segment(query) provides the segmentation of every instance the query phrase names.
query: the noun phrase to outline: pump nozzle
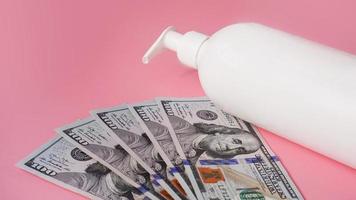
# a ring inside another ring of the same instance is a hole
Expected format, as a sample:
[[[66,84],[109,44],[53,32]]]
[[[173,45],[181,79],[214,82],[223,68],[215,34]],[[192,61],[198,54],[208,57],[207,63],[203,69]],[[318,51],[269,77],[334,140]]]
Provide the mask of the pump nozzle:
[[[161,52],[166,48],[173,50],[171,51],[176,51],[177,49],[177,42],[182,35],[176,32],[175,33],[175,28],[173,26],[169,26],[164,30],[150,48],[147,50],[142,59],[142,61],[144,64],[148,64],[148,63],[152,58],[154,56],[160,53]]]
[[[208,36],[194,31],[188,32],[183,35],[175,31],[175,28],[172,26],[170,26],[165,29],[149,49],[147,50],[142,59],[142,63],[146,64],[156,55],[163,51],[166,48],[171,50],[177,52],[178,59],[184,64],[190,67],[196,68],[196,57],[200,47],[203,42],[208,39]]]

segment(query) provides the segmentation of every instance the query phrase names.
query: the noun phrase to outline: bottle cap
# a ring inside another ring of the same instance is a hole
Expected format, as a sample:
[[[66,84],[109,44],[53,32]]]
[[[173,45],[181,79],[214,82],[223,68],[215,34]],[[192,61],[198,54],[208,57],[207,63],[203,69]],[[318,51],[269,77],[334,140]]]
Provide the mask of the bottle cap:
[[[142,60],[143,63],[146,64],[156,55],[166,49],[169,49],[176,52],[177,56],[181,63],[185,65],[197,69],[197,64],[196,60],[199,50],[201,46],[209,37],[203,34],[193,31],[188,32],[183,35],[183,34],[176,32],[174,27],[170,26],[165,29],[153,44],[147,51],[143,57]]]

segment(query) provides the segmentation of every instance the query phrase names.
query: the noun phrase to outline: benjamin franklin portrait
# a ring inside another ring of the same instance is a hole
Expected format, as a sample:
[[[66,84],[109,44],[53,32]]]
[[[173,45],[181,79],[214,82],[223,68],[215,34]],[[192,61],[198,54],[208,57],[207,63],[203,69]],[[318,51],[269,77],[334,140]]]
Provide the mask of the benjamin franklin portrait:
[[[259,149],[261,144],[257,137],[247,131],[237,128],[232,128],[220,125],[203,123],[198,123],[192,124],[181,118],[174,116],[169,116],[169,119],[185,154],[192,164],[195,164],[199,157],[204,153],[211,157],[225,159],[231,158],[241,154],[247,154],[255,152]]]

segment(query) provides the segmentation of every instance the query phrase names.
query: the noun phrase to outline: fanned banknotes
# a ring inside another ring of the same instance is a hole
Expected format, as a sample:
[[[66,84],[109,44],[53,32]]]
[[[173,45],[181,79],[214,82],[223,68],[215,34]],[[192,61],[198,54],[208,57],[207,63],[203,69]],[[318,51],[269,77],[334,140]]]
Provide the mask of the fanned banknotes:
[[[60,135],[18,163],[18,167],[30,172],[48,181],[92,199],[109,200],[247,200],[279,200],[283,199],[302,200],[303,197],[282,165],[280,161],[260,135],[258,129],[251,124],[227,113],[217,107],[208,99],[204,97],[195,98],[159,98],[154,101],[148,101],[129,105],[125,104],[118,106],[94,110],[90,112],[92,116],[61,127],[55,130]]]
[[[158,193],[155,193],[155,190],[150,179],[150,175],[146,170],[135,171],[132,165],[138,165],[123,147],[119,144],[92,118],[87,118],[89,119],[80,120],[76,122],[57,129],[57,132],[63,137],[88,155],[97,160],[115,173],[126,182],[141,191],[143,194],[151,199],[162,199]],[[159,193],[161,188],[157,188]]]
[[[109,134],[124,147],[126,148],[131,155],[140,165],[136,167],[138,170],[142,167],[154,177],[154,182],[158,182],[159,184],[164,186],[168,194],[174,199],[183,199],[187,198],[182,193],[184,192],[175,177],[168,173],[167,172],[167,167],[159,154],[159,152],[148,138],[126,105],[114,107],[95,110],[91,112],[97,122],[101,124],[102,127],[106,129]]]
[[[176,137],[179,142],[174,144],[183,151],[179,152],[182,159],[187,159],[193,167],[199,181],[200,187],[206,199],[245,199],[249,196],[252,197],[270,199],[303,199],[303,198],[279,161],[277,156],[272,152],[254,126],[231,115],[219,109],[209,100],[205,98],[193,98],[189,99],[173,98],[159,98],[157,101],[160,107],[167,114],[164,116],[170,123],[169,132],[172,137]]]
[[[111,200],[134,200],[144,199],[143,195],[137,188],[133,187],[119,177],[109,169],[98,162],[77,148],[72,144],[61,137],[57,137],[52,140],[18,163],[17,166],[48,181],[92,199]]]
[[[185,182],[189,184],[190,188],[194,191],[196,196],[198,200],[203,200],[203,197],[199,188],[196,181],[189,163],[185,162],[186,159],[182,159],[179,155],[177,147],[179,148],[179,146],[174,144],[175,142],[178,143],[178,141],[173,141],[177,138],[172,136],[168,131],[169,122],[164,120],[160,109],[155,101],[149,101],[147,102],[134,104],[130,106],[130,109],[143,128],[147,133],[149,137],[161,152],[165,161],[170,167],[172,171],[184,179]]]

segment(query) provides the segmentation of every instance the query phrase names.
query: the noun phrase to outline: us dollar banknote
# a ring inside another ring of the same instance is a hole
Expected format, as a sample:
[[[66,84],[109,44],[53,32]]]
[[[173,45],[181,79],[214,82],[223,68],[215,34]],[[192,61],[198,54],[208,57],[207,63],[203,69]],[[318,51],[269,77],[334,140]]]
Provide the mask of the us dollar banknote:
[[[149,139],[126,105],[112,107],[100,109],[92,111],[91,114],[96,120],[107,132],[112,138],[116,141],[137,161],[133,168],[138,171],[146,170],[153,178],[152,182],[163,186],[165,190],[159,193],[167,198],[172,198],[176,200],[186,199],[183,189],[176,178],[170,174],[167,173],[167,166],[160,156],[158,151]]]
[[[191,165],[198,179],[198,183],[205,198],[213,200],[220,199],[304,199],[277,157],[262,138],[259,133],[257,128],[252,125],[229,114],[216,107],[211,101],[205,98],[190,98],[186,99],[164,98],[158,98],[157,102],[165,114],[164,118],[170,122],[169,131],[172,137],[176,137],[178,142],[175,144],[177,148],[182,150],[179,153],[182,159],[186,159]]]
[[[109,169],[94,159],[89,156],[62,137],[57,137],[52,140],[18,163],[17,166],[33,174],[57,185],[92,199],[111,200],[138,200],[149,199],[142,194],[137,188],[133,187],[118,176]]]
[[[150,139],[156,147],[161,153],[162,157],[170,168],[170,171],[183,179],[185,184],[186,190],[189,192],[194,191],[195,195],[198,200],[203,200],[203,197],[201,193],[191,169],[189,163],[188,164],[181,159],[174,144],[174,138],[172,138],[168,131],[169,122],[163,120],[162,115],[160,109],[155,101],[149,101],[141,103],[133,104],[129,106],[133,114],[145,131]],[[193,196],[193,194],[190,195]]]
[[[138,164],[126,150],[108,134],[106,130],[99,125],[92,117],[83,120],[79,120],[71,124],[66,125],[55,130],[63,137],[88,155],[97,160],[115,173],[124,180],[142,192],[143,194],[152,199],[163,199],[159,193],[162,189],[158,183],[155,188],[150,180],[150,174],[144,170],[138,170]]]

